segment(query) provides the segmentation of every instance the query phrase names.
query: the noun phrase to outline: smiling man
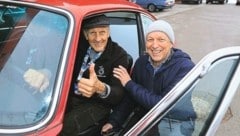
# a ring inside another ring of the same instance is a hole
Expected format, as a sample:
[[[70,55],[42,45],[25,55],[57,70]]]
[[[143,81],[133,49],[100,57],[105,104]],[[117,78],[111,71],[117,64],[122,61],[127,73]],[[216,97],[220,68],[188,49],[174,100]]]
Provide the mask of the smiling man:
[[[173,47],[175,40],[174,33],[172,28],[169,23],[163,20],[157,20],[150,24],[146,32],[146,48],[147,54],[142,56],[138,58],[133,68],[132,74],[130,78],[130,76],[125,68],[121,66],[114,68],[114,76],[120,80],[122,84],[127,90],[128,94],[123,100],[121,104],[116,108],[110,116],[109,123],[103,126],[102,133],[106,133],[112,130],[114,131],[119,129],[126,119],[131,112],[135,109],[135,114],[129,122],[130,125],[122,132],[124,133],[142,117],[162,99],[194,66],[194,64],[191,60],[190,56],[179,49]],[[194,124],[193,120],[195,119],[196,115],[192,107],[191,99],[189,98],[185,105],[179,109],[173,109],[173,112],[169,112],[169,119],[161,121],[159,130],[157,127],[151,134],[145,134],[148,135],[179,135],[177,136],[185,135],[189,135],[193,132]],[[173,119],[179,120],[179,124],[167,123]],[[168,128],[173,128],[172,131]],[[176,126],[176,129],[172,127]]]
[[[85,37],[85,42],[80,41],[79,58],[76,63],[77,67],[75,71],[73,84],[70,93],[67,110],[63,123],[63,129],[60,135],[65,136],[96,136],[100,135],[101,127],[108,117],[112,108],[120,102],[124,94],[123,87],[118,79],[113,76],[113,68],[122,65],[126,68],[128,67],[128,58],[127,52],[116,43],[111,40],[110,35],[110,27],[109,29],[110,22],[108,18],[104,15],[99,15],[86,19],[83,23],[83,33]]]

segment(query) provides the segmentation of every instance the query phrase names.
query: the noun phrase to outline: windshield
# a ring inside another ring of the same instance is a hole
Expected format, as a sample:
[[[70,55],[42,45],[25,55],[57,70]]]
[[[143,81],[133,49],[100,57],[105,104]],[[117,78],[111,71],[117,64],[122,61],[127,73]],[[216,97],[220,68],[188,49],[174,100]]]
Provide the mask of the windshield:
[[[67,18],[61,15],[45,11],[25,7],[7,6],[0,5],[0,127],[3,128],[24,126],[31,125],[39,121],[44,118],[50,106],[54,85],[55,82],[61,55],[67,30],[68,23]]]

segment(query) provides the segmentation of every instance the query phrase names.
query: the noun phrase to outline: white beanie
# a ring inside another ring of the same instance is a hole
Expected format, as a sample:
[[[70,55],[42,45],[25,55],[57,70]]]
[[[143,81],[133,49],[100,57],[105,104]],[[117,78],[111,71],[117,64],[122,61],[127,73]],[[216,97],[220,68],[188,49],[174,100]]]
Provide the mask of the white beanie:
[[[173,44],[175,41],[174,31],[173,30],[170,24],[167,22],[163,20],[158,20],[153,22],[148,26],[148,27],[146,31],[146,36],[150,33],[156,31],[164,32],[168,37]]]

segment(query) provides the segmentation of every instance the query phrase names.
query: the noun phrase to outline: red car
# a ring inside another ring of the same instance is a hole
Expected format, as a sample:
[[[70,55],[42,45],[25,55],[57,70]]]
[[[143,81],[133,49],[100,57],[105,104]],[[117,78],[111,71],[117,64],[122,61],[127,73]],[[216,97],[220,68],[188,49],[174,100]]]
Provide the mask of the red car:
[[[46,0],[30,0],[28,1],[0,1],[0,91],[0,134],[33,135],[44,135],[51,136],[56,135],[61,131],[64,114],[73,73],[75,60],[78,55],[78,49],[81,45],[81,26],[83,19],[93,15],[103,13],[110,18],[112,39],[124,47],[135,60],[140,54],[144,53],[144,28],[151,22],[157,18],[140,7],[132,3],[125,0],[62,0],[54,0],[50,1]],[[37,69],[44,69],[46,68],[51,71],[51,78],[49,86],[46,90],[38,91],[31,88],[24,82],[24,71],[32,72]]]
[[[143,54],[145,50],[144,43],[144,29],[154,20],[156,20],[155,16],[133,3],[123,0],[42,0],[12,1],[0,0],[0,135],[6,135],[53,136],[58,135],[62,128],[62,123],[68,99],[74,69],[76,69],[75,64],[80,55],[78,51],[82,44],[81,40],[83,36],[81,32],[82,23],[85,18],[98,14],[104,14],[109,17],[112,39],[117,42],[133,57],[133,63],[139,55]],[[214,135],[224,116],[236,91],[240,81],[240,47],[236,46],[214,52],[206,57],[196,65],[194,69],[183,79],[152,109],[129,131],[125,135],[129,136],[143,135],[155,128],[161,128],[160,121],[165,118],[168,112],[175,108],[181,109],[185,100],[190,98],[185,96],[191,95],[193,106],[197,115],[194,128],[194,135]],[[24,81],[31,79],[36,84],[43,84],[37,80],[44,77],[38,75],[34,75],[35,71],[42,71],[51,77],[49,82],[44,82],[43,87],[37,90],[30,86]],[[163,126],[171,129],[171,126],[177,121],[181,122],[181,120],[171,120],[168,126]],[[26,77],[26,72],[29,73]]]

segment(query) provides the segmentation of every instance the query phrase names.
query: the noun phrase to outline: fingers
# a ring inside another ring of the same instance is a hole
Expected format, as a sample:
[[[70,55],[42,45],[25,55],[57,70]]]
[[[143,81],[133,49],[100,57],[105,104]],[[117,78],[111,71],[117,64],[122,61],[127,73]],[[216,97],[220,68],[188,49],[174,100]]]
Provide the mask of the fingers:
[[[124,67],[120,65],[118,68],[114,68],[114,72],[115,71],[121,74],[128,74],[128,70],[127,72],[126,68],[124,68]]]
[[[95,64],[92,63],[89,68],[89,79],[83,78],[80,79],[78,85],[78,90],[84,95],[82,96],[90,97],[95,93],[98,91],[100,92],[104,91],[105,86],[103,85],[105,84],[99,84],[101,83],[98,79],[94,69],[95,65]]]
[[[95,92],[93,84],[91,81],[91,80],[84,78],[82,78],[78,83],[78,91],[80,91],[83,96],[87,97],[91,97]]]
[[[128,81],[131,80],[130,76],[127,70],[125,70],[127,69],[122,66],[117,67],[119,68],[114,68],[113,73],[114,73],[113,76],[119,79],[122,85],[125,86]]]
[[[91,65],[90,63],[89,71],[89,75],[90,79],[96,79],[97,77],[94,69],[95,65],[93,62]]]
[[[101,134],[106,134],[112,130],[113,128],[113,126],[109,123],[105,124],[102,128],[101,132],[103,133]]]
[[[123,74],[126,74],[126,69],[124,67],[120,66],[118,68],[114,68],[113,72],[115,77],[117,78],[121,78],[119,77],[123,76]]]

